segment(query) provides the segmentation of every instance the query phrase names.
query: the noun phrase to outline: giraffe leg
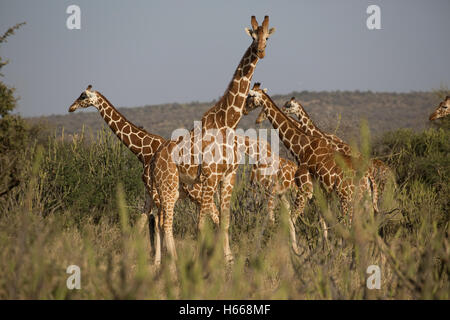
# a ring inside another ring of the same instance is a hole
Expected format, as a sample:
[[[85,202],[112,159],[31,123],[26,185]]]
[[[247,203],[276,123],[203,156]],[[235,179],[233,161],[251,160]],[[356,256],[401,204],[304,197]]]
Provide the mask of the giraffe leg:
[[[275,223],[274,209],[275,205],[275,196],[276,196],[273,191],[274,190],[267,190],[266,194],[268,201],[267,199],[268,212],[269,220],[272,225],[276,224]]]
[[[351,204],[352,194],[353,194],[350,188],[348,186],[347,188],[336,191],[339,199],[342,212],[342,213],[344,217],[348,215],[349,219],[349,225],[351,226],[353,218],[353,207]]]
[[[183,191],[196,203],[197,207],[201,207],[202,199],[202,184],[200,183],[195,183],[195,184],[188,186],[184,184],[182,186]],[[212,206],[212,211],[208,212],[214,224],[218,226],[219,224],[219,213],[216,206]]]
[[[378,206],[378,201],[379,195],[378,190],[378,185],[372,173],[369,169],[366,173],[361,180],[359,184],[360,190],[358,197],[358,200],[362,199],[364,194],[365,193],[369,195],[370,196],[368,197],[372,199],[372,207],[375,213],[379,213]]]
[[[147,217],[148,223],[148,231],[150,246],[150,257],[154,256],[156,252],[156,232],[157,223],[155,223],[155,216],[153,212],[154,207],[159,208],[160,204],[156,189],[153,187],[150,174],[151,166],[147,164],[144,168],[144,173],[142,177],[146,190],[146,199],[144,209],[144,213]]]
[[[177,166],[172,160],[170,148],[165,148],[161,150],[161,152],[156,154],[153,160],[151,170],[153,187],[156,188],[160,204],[155,230],[156,236],[156,243],[155,264],[159,264],[161,260],[161,249],[162,245],[161,230],[163,230],[166,246],[172,262],[176,261],[177,257],[173,235],[173,221],[174,207],[179,195],[179,178]],[[175,263],[171,263],[172,270]]]
[[[179,195],[178,186],[178,181],[174,184],[175,188],[171,188],[166,194],[164,201],[162,201],[161,205],[163,209],[162,211],[163,217],[163,223],[160,222],[160,227],[162,226],[164,234],[164,240],[166,244],[167,249],[172,261],[177,261],[177,256],[173,234],[173,222],[174,208],[175,204],[178,199]]]
[[[299,250],[298,248],[296,235],[295,226],[295,221],[292,216],[292,214],[289,214],[288,222],[289,228],[289,233],[290,243],[293,250],[295,254],[299,254]],[[286,210],[290,213],[290,204],[288,200],[287,199],[285,194],[281,194],[281,201]]]
[[[292,227],[290,224],[291,236],[291,241],[292,247],[295,253],[299,253],[295,231],[294,225],[297,220],[299,216],[304,214],[304,210],[306,206],[307,201],[312,198],[313,194],[313,189],[312,178],[310,174],[306,165],[300,165],[295,173],[295,183],[297,188],[296,192],[296,196],[294,205],[294,209],[291,215],[291,221]]]
[[[325,221],[325,220],[322,215],[321,215],[319,219],[320,224],[321,224],[323,229],[324,239],[327,240],[328,238],[328,230],[327,225]]]
[[[198,221],[198,229],[200,233],[203,229],[204,223],[204,219],[206,215],[211,215],[209,216],[217,215],[217,208],[214,202],[214,195],[218,185],[219,181],[217,175],[212,175],[202,183],[202,197],[200,211]]]
[[[224,178],[221,185],[220,196],[221,212],[220,210],[221,218],[220,216],[221,231],[223,234],[223,243],[224,255],[227,263],[233,263],[233,255],[230,246],[229,235],[230,217],[230,207],[231,197],[235,181],[236,173],[235,171]]]
[[[392,178],[393,180],[394,175],[392,171],[383,161],[376,159],[372,159],[371,173],[375,180],[377,184],[378,188],[378,198],[382,198],[384,191],[384,190],[389,179]]]
[[[160,225],[163,220],[163,209],[157,193],[156,188],[152,187],[152,196],[153,200],[157,200],[157,211],[155,215],[153,212],[150,212],[149,219],[150,240],[154,256],[154,262],[155,266],[159,267],[161,263],[162,249],[162,245],[161,230]]]
[[[255,187],[262,186],[263,188],[264,195],[267,200],[267,204],[268,214],[269,220],[272,225],[275,223],[275,218],[274,213],[276,193],[275,188],[275,182],[276,178],[272,176],[260,175],[258,173],[259,168],[257,164],[252,165],[251,179],[250,177],[251,185]]]

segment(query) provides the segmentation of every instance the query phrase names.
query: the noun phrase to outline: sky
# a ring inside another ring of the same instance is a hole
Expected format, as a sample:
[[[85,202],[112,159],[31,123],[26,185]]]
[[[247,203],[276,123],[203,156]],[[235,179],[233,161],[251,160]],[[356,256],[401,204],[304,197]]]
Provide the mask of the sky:
[[[403,92],[432,90],[442,85],[450,85],[450,1],[385,0],[251,1],[230,0],[224,1],[192,0],[188,1],[120,0],[71,1],[55,0],[0,0],[0,35],[15,24],[24,21],[28,23],[0,46],[0,56],[11,61],[2,71],[4,77],[0,80],[16,88],[16,95],[20,98],[17,111],[24,117],[67,113],[68,107],[90,83],[117,107],[127,107],[176,102],[209,101],[222,95],[251,40],[243,29],[250,26],[250,16],[255,14],[260,24],[265,14],[270,16],[270,26],[277,29],[268,41],[265,58],[258,63],[253,79],[269,89],[270,94],[282,94],[298,91],[346,90]],[[69,5],[79,5],[81,12],[81,30],[69,30],[65,24],[69,16],[65,11]],[[378,5],[380,9],[381,30],[368,30],[366,22],[369,16],[366,12],[368,5]]]

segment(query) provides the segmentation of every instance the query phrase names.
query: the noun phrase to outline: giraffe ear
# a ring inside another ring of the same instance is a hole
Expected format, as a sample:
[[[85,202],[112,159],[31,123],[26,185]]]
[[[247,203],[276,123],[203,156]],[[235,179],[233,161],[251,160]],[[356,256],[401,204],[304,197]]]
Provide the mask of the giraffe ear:
[[[275,27],[273,27],[269,30],[268,34],[271,35],[276,31]]]
[[[249,28],[245,28],[246,33],[251,37],[253,37],[252,32]]]
[[[258,23],[255,16],[251,16],[251,25],[254,31],[255,29],[255,32],[258,28]]]

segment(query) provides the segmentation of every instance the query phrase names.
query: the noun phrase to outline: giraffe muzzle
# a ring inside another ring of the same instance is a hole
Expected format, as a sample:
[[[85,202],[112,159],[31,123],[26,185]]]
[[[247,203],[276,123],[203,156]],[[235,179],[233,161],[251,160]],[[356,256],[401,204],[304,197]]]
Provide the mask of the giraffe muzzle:
[[[437,112],[435,112],[431,114],[429,118],[430,121],[432,121],[438,118],[438,116]]]
[[[77,109],[77,105],[76,104],[72,104],[69,108],[68,112],[69,110],[69,112],[73,112]]]

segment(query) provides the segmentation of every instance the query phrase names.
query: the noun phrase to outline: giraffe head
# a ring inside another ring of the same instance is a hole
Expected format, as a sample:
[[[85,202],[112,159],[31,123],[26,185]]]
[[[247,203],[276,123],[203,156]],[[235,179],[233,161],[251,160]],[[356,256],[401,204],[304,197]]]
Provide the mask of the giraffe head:
[[[269,21],[269,17],[266,15],[261,26],[259,26],[255,16],[251,16],[251,24],[252,28],[245,28],[245,30],[249,36],[253,38],[253,44],[257,50],[257,54],[260,59],[264,58],[266,45],[270,35],[271,35],[275,32],[275,28],[268,29]]]
[[[79,97],[74,102],[69,108],[69,112],[73,112],[79,108],[87,108],[91,106],[96,106],[97,100],[97,94],[96,92],[92,90],[92,85],[89,85],[86,90],[83,91]]]
[[[287,114],[290,114],[295,115],[299,118],[303,117],[304,116],[308,116],[302,104],[293,97],[285,103],[283,107],[283,111]],[[308,105],[310,104],[319,102],[319,100],[310,100],[312,101],[305,102],[304,105]]]
[[[429,120],[434,120],[440,118],[442,118],[450,114],[450,96],[446,96],[446,97],[443,102],[441,102],[434,112],[430,115]]]
[[[243,112],[244,115],[248,115],[249,112],[259,107],[263,107],[262,113],[264,110],[264,97],[263,99],[264,93],[268,90],[266,89],[261,89],[260,87],[260,83],[255,83],[252,89],[250,89],[248,94],[247,97],[245,106]],[[262,121],[256,123],[258,123],[262,122],[265,118],[264,117],[263,119],[261,115],[257,117],[259,118],[261,117]]]
[[[293,97],[285,103],[283,107],[283,111],[288,114],[299,115],[304,114],[304,109],[301,103],[296,100],[295,97]]]

